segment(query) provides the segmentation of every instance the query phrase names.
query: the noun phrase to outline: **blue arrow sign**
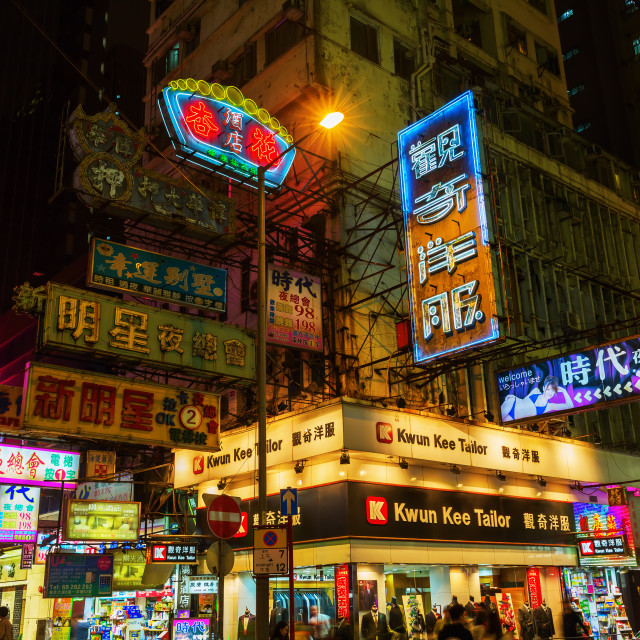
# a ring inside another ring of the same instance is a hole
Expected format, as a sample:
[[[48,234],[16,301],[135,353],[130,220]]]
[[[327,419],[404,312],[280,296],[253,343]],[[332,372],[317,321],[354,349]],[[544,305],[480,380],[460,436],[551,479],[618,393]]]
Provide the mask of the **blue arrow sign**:
[[[289,487],[288,488],[280,490],[280,514],[284,516],[292,516],[298,514],[297,499],[297,489],[293,489]]]

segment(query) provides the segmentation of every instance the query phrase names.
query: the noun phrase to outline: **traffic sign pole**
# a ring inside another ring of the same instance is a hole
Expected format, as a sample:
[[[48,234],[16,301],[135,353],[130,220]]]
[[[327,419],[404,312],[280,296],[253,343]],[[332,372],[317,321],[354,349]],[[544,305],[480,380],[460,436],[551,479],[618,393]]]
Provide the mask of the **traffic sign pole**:
[[[289,578],[289,618],[289,638],[295,638],[295,611],[294,584],[293,561],[293,516],[289,515],[287,519],[288,545]]]

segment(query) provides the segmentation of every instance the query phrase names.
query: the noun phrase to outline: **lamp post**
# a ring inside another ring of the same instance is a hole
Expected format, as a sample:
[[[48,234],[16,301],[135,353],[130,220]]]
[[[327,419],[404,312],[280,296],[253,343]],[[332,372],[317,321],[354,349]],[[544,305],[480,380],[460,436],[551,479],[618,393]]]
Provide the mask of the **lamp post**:
[[[266,290],[266,229],[265,196],[265,174],[277,161],[299,145],[318,129],[314,129],[289,147],[264,166],[258,166],[258,279],[257,340],[258,418],[258,506],[260,517],[260,524],[264,525],[267,507],[266,448],[266,342],[267,301]],[[256,576],[256,638],[264,639],[268,637],[268,613],[269,609],[268,596],[268,576]],[[341,122],[344,116],[337,111],[327,115],[318,125],[330,130]],[[292,601],[289,606],[292,616],[294,603]]]

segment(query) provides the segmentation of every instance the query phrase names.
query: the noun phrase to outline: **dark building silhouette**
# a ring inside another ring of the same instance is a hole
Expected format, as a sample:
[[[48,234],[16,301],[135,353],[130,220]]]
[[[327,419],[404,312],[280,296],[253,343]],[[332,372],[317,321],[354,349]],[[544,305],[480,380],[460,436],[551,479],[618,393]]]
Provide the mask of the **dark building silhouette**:
[[[640,1],[636,0],[556,0],[556,10],[569,98],[575,113],[573,117],[574,130],[599,146],[635,166],[640,166]],[[592,153],[597,154],[599,149],[594,148]]]
[[[132,2],[121,0],[39,0],[27,2],[17,0],[4,3],[1,23],[0,74],[2,79],[0,165],[0,312],[10,308],[13,287],[27,280],[38,285],[53,278],[58,271],[87,249],[86,211],[68,189],[72,172],[64,167],[71,154],[61,128],[69,112],[82,103],[89,114],[105,109],[109,100],[116,101],[120,110],[137,128],[143,124],[144,69],[142,60],[146,46],[145,28],[148,23],[149,3],[139,0]]]

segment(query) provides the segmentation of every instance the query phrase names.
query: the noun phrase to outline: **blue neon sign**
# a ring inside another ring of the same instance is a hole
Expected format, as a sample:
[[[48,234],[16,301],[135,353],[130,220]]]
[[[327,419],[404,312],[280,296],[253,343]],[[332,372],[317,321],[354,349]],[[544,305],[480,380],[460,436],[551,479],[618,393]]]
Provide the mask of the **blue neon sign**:
[[[587,409],[599,409],[606,403],[629,401],[640,398],[640,338],[636,337],[576,353],[496,373],[502,423],[522,421],[544,415],[560,412],[569,413]]]
[[[257,187],[258,166],[265,166],[289,149],[287,153],[265,172],[265,185],[269,188],[279,187],[283,182],[294,160],[296,150],[290,147],[291,137],[283,134],[284,128],[263,109],[258,109],[254,102],[243,98],[239,91],[233,87],[228,87],[226,93],[223,87],[190,80],[185,82],[186,88],[168,87],[163,90],[159,99],[160,111],[177,156],[192,164],[215,171]],[[239,104],[235,104],[226,97],[230,90],[237,92]],[[202,86],[215,94],[205,95],[198,90]]]
[[[415,363],[419,363],[498,339],[499,335],[493,270],[489,242],[479,151],[480,147],[472,92],[466,92],[429,116],[399,132],[398,137],[401,194],[405,226],[407,266],[408,270]]]

